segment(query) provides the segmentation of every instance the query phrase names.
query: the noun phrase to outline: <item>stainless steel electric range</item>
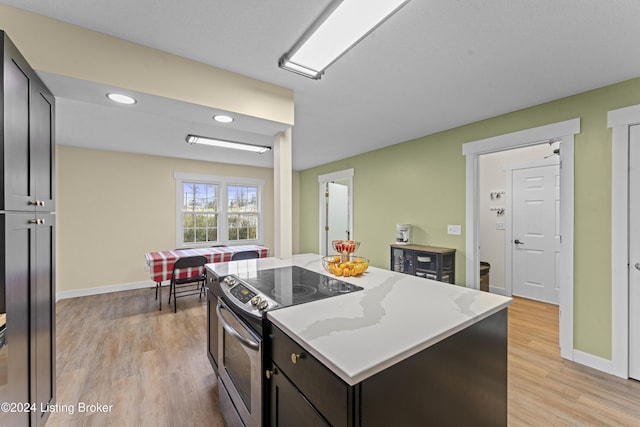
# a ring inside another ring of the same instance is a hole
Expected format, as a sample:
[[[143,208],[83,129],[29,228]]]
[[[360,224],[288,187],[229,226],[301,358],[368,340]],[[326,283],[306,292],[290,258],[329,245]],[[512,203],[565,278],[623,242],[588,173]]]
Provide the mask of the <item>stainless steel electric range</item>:
[[[266,324],[266,312],[273,310],[337,296],[363,289],[362,288],[335,278],[296,266],[261,270],[249,270],[243,273],[219,276],[208,270],[209,358],[219,377],[220,406],[228,426],[260,426],[264,417],[264,383],[262,376],[264,363],[263,334]]]

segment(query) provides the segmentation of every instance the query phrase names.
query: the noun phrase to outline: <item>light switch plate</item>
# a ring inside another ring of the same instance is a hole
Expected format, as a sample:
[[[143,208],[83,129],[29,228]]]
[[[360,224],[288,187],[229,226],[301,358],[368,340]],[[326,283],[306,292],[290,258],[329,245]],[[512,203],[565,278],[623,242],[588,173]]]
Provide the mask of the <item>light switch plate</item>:
[[[461,235],[461,225],[448,225],[448,234],[453,235]]]
[[[504,230],[505,228],[505,224],[502,222],[496,222],[496,230]]]

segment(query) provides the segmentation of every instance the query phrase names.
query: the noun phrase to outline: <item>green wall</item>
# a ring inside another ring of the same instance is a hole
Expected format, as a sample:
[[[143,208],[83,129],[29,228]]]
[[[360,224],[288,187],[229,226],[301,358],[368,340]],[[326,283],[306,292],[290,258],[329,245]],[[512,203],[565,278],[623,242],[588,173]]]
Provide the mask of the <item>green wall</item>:
[[[611,357],[611,132],[607,127],[607,111],[640,103],[640,78],[631,80],[503,115],[306,170],[300,172],[300,252],[318,252],[319,218],[318,175],[354,168],[354,237],[362,242],[358,252],[370,258],[372,265],[389,269],[389,244],[395,239],[395,223],[411,223],[413,243],[456,248],[456,284],[465,284],[465,158],[462,154],[462,145],[468,142],[575,118],[581,118],[581,133],[575,137],[574,306],[574,347],[578,350],[607,359]],[[447,224],[460,224],[464,227],[462,236],[447,235]]]

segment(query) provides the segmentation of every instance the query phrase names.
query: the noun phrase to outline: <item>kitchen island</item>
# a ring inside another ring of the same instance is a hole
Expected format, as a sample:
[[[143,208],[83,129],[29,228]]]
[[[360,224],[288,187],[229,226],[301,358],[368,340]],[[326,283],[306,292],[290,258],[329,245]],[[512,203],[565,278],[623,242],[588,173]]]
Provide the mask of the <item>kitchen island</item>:
[[[400,425],[507,425],[507,308],[512,299],[466,288],[370,267],[364,276],[340,279],[363,287],[361,291],[303,304],[268,311],[265,358],[266,424],[286,426],[303,419],[307,425],[379,426]],[[225,263],[210,266],[220,275],[233,274],[235,269],[248,268],[267,269],[293,265],[328,275],[322,267],[320,255],[304,254],[285,260],[270,258],[255,260],[245,264]]]

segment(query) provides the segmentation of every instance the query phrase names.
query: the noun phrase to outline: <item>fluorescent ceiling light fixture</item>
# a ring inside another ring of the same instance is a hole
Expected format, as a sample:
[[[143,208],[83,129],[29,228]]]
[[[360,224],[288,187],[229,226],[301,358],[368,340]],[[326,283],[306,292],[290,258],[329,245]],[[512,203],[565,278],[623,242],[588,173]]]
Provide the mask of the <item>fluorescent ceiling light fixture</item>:
[[[213,118],[216,121],[222,123],[230,123],[234,121],[235,120],[231,117],[227,115],[214,115]]]
[[[107,97],[111,100],[118,103],[122,104],[131,105],[137,103],[136,99],[133,98],[127,95],[116,93],[107,93]]]
[[[241,150],[255,152],[261,154],[270,150],[271,150],[271,147],[230,141],[220,139],[212,138],[189,134],[186,138],[186,142],[190,144],[200,144],[207,145],[224,148],[228,148]]]
[[[320,79],[325,69],[338,59],[392,15],[406,4],[410,0],[333,0],[318,18],[289,51],[280,58],[279,67],[314,79]]]

